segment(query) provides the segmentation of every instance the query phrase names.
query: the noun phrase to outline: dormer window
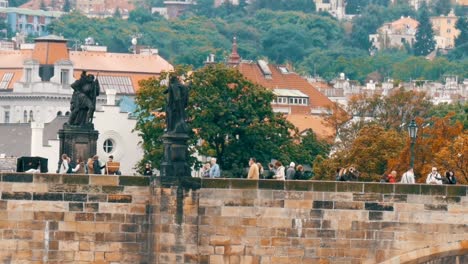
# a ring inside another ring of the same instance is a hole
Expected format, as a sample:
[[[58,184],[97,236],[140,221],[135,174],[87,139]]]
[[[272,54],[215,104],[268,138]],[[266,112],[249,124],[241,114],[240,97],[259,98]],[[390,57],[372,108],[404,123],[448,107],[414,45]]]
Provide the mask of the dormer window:
[[[31,83],[32,79],[32,69],[30,68],[26,68],[25,71],[25,82],[27,83]]]
[[[278,97],[272,102],[274,103],[288,105],[299,105],[308,106],[309,104],[309,97],[305,94],[298,90],[294,89],[275,89],[273,90],[274,94]]]
[[[60,83],[63,85],[61,86],[65,86],[69,84],[69,70],[67,69],[62,69],[60,75]]]

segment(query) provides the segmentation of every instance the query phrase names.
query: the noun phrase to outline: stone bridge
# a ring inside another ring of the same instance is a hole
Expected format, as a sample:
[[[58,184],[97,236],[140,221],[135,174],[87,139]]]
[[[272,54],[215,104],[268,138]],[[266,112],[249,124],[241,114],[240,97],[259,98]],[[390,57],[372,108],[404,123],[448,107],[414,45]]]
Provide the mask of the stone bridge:
[[[377,183],[306,181],[286,181],[227,179],[194,179],[182,182],[180,187],[165,186],[158,181],[151,186],[148,178],[132,176],[114,176],[2,173],[0,177],[0,263],[238,263],[464,263],[468,263],[468,207],[467,186],[410,185]]]

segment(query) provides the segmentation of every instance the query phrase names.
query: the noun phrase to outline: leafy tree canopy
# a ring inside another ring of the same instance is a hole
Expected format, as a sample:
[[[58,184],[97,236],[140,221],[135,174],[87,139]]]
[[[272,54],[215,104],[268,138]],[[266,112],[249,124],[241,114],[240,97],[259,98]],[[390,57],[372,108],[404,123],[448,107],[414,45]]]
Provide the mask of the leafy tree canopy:
[[[221,64],[207,66],[193,73],[186,81],[190,83],[190,101],[188,111],[189,126],[193,129],[192,140],[193,149],[197,150],[199,154],[216,157],[224,170],[230,170],[245,167],[250,157],[255,157],[261,162],[268,162],[272,159],[276,159],[286,162],[292,161],[305,162],[311,164],[316,155],[326,153],[328,146],[318,141],[313,133],[307,136],[298,145],[297,130],[280,114],[274,113],[270,103],[274,97],[273,93],[267,89],[254,84],[244,78],[237,70]],[[164,116],[162,112],[165,98],[162,94],[166,87],[160,82],[167,77],[163,74],[160,78],[143,81],[136,100],[138,107],[138,121],[136,129],[141,133],[144,152],[144,158],[141,164],[150,161],[157,167],[162,157],[162,143],[160,139],[164,129]],[[179,74],[185,73],[187,77],[187,71],[178,70]]]

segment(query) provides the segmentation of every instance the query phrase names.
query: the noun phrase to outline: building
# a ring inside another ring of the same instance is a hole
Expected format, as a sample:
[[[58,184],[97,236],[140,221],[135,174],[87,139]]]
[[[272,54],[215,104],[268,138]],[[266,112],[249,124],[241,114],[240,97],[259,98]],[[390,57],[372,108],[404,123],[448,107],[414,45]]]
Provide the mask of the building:
[[[128,18],[129,12],[136,8],[136,1],[120,0],[95,0],[91,1],[87,0],[76,0],[75,9],[78,10],[87,16],[90,17],[104,18],[113,16],[118,9],[122,18]]]
[[[333,16],[340,20],[346,17],[345,9],[346,1],[344,0],[313,0],[315,1],[316,11],[319,12],[327,12],[331,14]]]
[[[0,8],[7,8],[8,6],[8,0],[0,0]]]
[[[269,64],[266,60],[251,61],[241,60],[237,50],[237,44],[234,38],[233,48],[228,60],[228,65],[237,68],[243,76],[253,82],[266,88],[271,89],[277,98],[272,102],[273,111],[285,114],[288,120],[292,122],[302,133],[311,128],[317,135],[320,139],[330,139],[333,135],[333,131],[322,123],[323,115],[328,114],[328,110],[332,103],[327,97],[320,92],[304,78],[294,72],[287,66]]]
[[[46,7],[45,10],[48,11],[63,11],[64,6],[65,4],[65,0],[31,0],[19,6],[21,8],[35,10],[40,10],[42,5]]]
[[[449,49],[454,48],[455,44],[455,40],[461,32],[455,27],[458,17],[454,15],[453,9],[447,16],[443,16],[431,17],[431,22],[433,27],[437,48],[442,49]]]
[[[180,16],[181,15],[188,9],[193,5],[196,4],[195,1],[191,0],[175,0],[171,1],[164,1],[164,4],[167,9],[167,17],[170,19],[174,19]]]
[[[7,7],[9,8],[0,8],[0,19],[4,19],[7,23],[8,26],[11,31],[23,34],[29,36],[44,36],[48,34],[47,25],[64,14],[63,12],[57,11],[29,10],[31,9]]]
[[[402,48],[406,45],[412,46],[415,41],[415,35],[420,22],[410,17],[401,17],[400,19],[387,23],[386,23],[378,29],[376,34],[369,35],[369,38],[374,47],[379,50],[383,49],[392,48]]]
[[[232,5],[239,5],[239,0],[214,0],[214,7],[218,7],[222,5],[223,4],[228,3]]]
[[[74,80],[79,78],[82,71],[96,75],[101,87],[100,95],[97,99],[97,110],[95,114],[95,127],[100,133],[98,144],[98,153],[104,161],[105,157],[112,154],[117,161],[125,160],[125,171],[130,174],[130,170],[141,157],[141,151],[138,145],[139,138],[137,134],[132,132],[136,121],[129,117],[128,111],[121,111],[122,103],[127,99],[133,98],[139,87],[138,81],[152,77],[156,77],[163,71],[169,71],[173,69],[172,65],[157,54],[149,52],[138,54],[124,54],[107,52],[106,47],[94,46],[84,46],[82,51],[70,51],[67,47],[67,41],[61,37],[51,35],[35,39],[35,43],[22,45],[22,49],[16,50],[0,50],[0,123],[8,133],[3,135],[19,135],[18,141],[24,142],[30,136],[29,150],[25,147],[22,152],[13,152],[22,148],[1,147],[0,154],[20,156],[36,155],[45,157],[49,157],[49,168],[54,168],[58,158],[58,152],[57,131],[66,120],[69,112],[72,92],[70,85]],[[1,137],[0,146],[12,141],[11,137]],[[55,131],[47,132],[48,127],[54,127]],[[114,103],[120,101],[120,108]],[[58,120],[62,120],[62,124],[57,124]]]

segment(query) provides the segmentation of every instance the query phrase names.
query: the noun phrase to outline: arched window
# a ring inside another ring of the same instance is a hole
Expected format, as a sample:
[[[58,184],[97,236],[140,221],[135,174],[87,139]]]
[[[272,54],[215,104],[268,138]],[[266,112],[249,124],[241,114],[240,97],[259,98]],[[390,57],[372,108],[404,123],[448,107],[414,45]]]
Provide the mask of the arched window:
[[[70,114],[70,112],[68,110],[65,114],[65,116],[69,116]]]
[[[28,122],[28,115],[27,110],[24,110],[23,117],[23,122],[26,123]]]
[[[57,114],[57,116],[62,116],[62,111],[58,111]]]
[[[110,153],[114,150],[115,146],[115,142],[111,139],[107,139],[104,141],[103,148],[106,153]]]
[[[29,115],[29,122],[33,122],[34,120],[34,115],[32,110],[30,110]]]

